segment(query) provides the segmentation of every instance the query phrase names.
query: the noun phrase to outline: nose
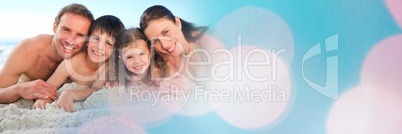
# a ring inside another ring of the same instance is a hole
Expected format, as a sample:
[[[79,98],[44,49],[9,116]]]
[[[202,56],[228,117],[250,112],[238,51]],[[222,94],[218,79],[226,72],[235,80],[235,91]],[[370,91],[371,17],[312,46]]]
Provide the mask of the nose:
[[[174,40],[161,40],[160,42],[162,47],[165,49],[170,49],[170,47],[171,47],[177,42]]]
[[[105,48],[106,42],[104,41],[100,41],[97,45],[97,46],[99,50],[104,50]]]
[[[75,37],[75,35],[74,34],[70,34],[66,40],[66,41],[69,45],[72,44],[73,44]]]
[[[163,48],[167,48],[168,47],[168,43],[167,43],[164,41],[160,41],[161,45]]]
[[[140,55],[134,54],[133,57],[133,63],[136,64],[143,62],[142,61],[140,57]]]

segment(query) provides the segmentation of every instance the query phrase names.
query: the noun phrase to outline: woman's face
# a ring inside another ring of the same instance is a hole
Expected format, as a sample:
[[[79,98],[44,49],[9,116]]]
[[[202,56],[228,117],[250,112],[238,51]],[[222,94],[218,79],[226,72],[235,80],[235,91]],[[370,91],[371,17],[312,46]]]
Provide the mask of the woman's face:
[[[181,30],[181,24],[180,20],[177,16],[176,19],[176,23],[174,23],[170,20],[163,18],[157,20],[153,20],[149,22],[148,26],[144,31],[145,34],[154,46],[155,50],[163,54],[165,54],[173,56],[178,56],[183,52],[183,48],[182,45],[186,45],[188,44],[184,37],[184,36]]]
[[[150,52],[145,41],[143,40],[138,40],[127,46],[128,47],[123,48],[123,53],[122,57],[126,67],[129,71],[137,75],[142,74],[149,68],[150,64]]]
[[[112,37],[111,37],[104,33],[105,34],[100,34],[102,33],[98,30],[97,30],[90,35],[89,39],[87,52],[91,61],[95,63],[100,63],[104,62],[108,60],[112,54],[114,50],[115,43],[115,39]]]

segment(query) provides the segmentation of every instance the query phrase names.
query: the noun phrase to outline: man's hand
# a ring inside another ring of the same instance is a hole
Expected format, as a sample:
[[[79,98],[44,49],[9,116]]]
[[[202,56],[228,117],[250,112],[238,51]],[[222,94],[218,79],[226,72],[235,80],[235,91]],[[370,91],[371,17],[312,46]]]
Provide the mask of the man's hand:
[[[66,90],[62,92],[58,100],[56,105],[60,108],[62,108],[67,112],[72,112],[74,111],[73,106],[74,93],[72,91],[74,90]]]
[[[19,89],[19,94],[22,98],[30,100],[35,99],[48,99],[55,100],[57,96],[57,89],[51,85],[42,80],[39,79],[37,80],[24,83],[19,83],[18,85]]]
[[[50,103],[53,101],[50,99],[39,99],[37,100],[36,100],[33,106],[33,109],[39,108],[44,109],[46,108],[46,104]]]

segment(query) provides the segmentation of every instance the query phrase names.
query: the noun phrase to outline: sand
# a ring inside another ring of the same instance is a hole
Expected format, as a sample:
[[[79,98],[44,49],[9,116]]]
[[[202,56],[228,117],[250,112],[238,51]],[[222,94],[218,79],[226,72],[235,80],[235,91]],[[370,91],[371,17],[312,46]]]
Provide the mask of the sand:
[[[145,113],[142,110],[138,111],[138,105],[135,105],[130,98],[129,90],[134,90],[123,87],[117,87],[109,89],[104,88],[94,93],[83,102],[73,102],[75,112],[69,113],[57,107],[54,102],[46,106],[46,109],[38,109],[32,110],[33,101],[21,99],[14,103],[8,104],[0,104],[0,133],[82,133],[130,133],[145,133],[144,129],[143,120],[140,120],[138,113]],[[74,84],[66,84],[58,91],[60,92],[66,89],[73,88],[86,88],[72,83]],[[168,117],[169,116],[163,116],[157,120],[159,121]],[[145,117],[156,116],[151,114]],[[160,109],[155,111],[160,112]]]

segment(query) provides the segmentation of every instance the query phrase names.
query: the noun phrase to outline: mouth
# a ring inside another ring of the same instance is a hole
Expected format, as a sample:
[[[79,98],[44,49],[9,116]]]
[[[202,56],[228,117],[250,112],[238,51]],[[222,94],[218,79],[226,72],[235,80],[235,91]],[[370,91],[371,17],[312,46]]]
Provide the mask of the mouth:
[[[141,71],[143,67],[143,65],[138,65],[140,66],[134,66],[133,68],[138,71]]]
[[[176,44],[173,44],[175,45],[171,45],[173,46],[167,50],[169,53],[173,53],[175,49]]]
[[[72,52],[74,48],[74,46],[69,46],[65,43],[62,43],[62,45],[66,52]]]
[[[93,54],[97,56],[104,56],[106,55],[98,52],[99,51],[92,50]]]

